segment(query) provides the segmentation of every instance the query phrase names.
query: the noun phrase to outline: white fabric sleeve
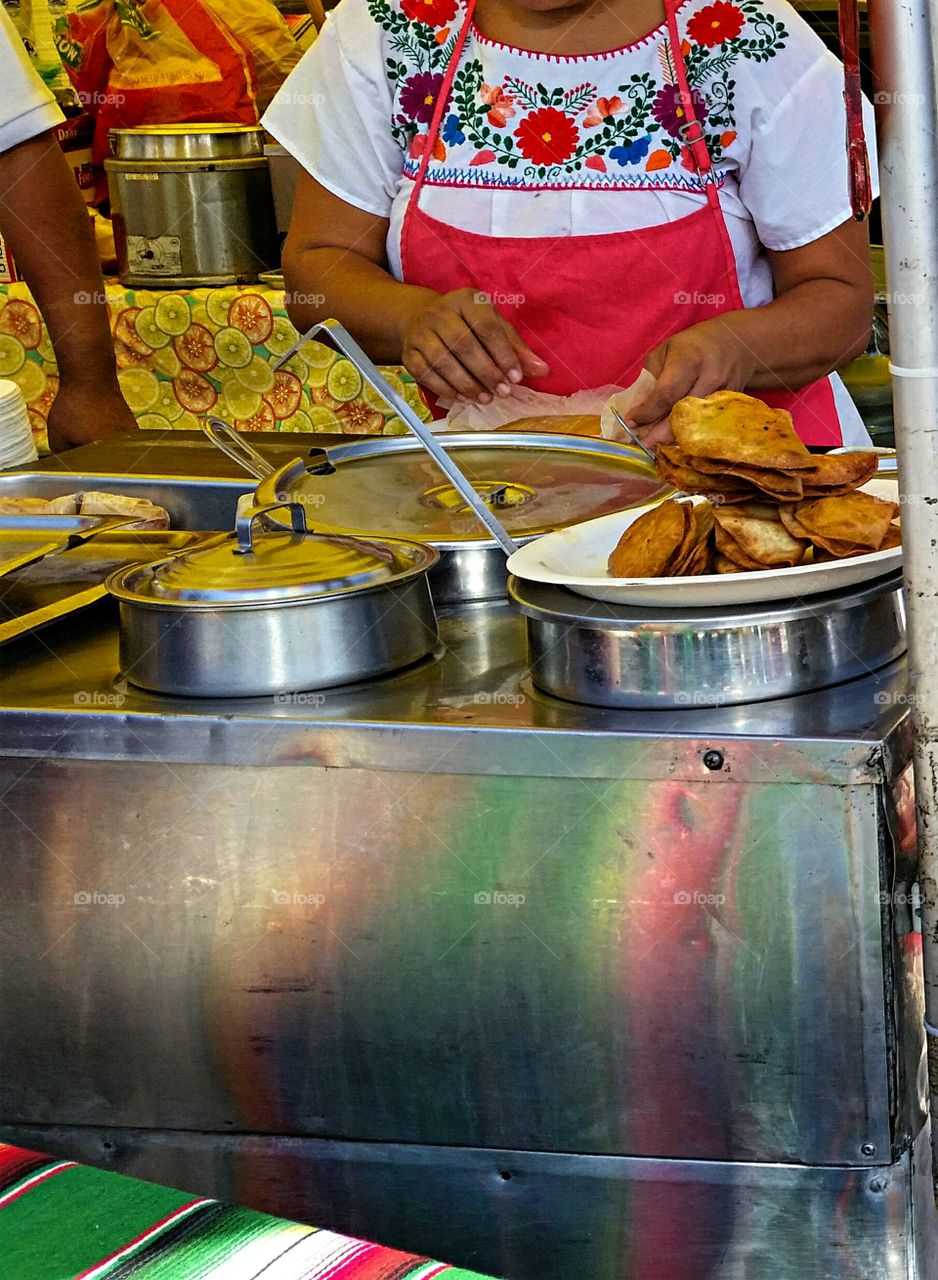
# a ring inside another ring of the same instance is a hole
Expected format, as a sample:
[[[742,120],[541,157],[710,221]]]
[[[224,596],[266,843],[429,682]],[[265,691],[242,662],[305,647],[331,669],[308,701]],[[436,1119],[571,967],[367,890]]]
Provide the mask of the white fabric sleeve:
[[[775,103],[762,101],[753,111],[750,155],[740,171],[740,197],[752,216],[762,245],[781,252],[811,243],[851,218],[843,66],[798,17],[791,25],[792,49],[783,54],[787,92]],[[874,197],[879,193],[873,112],[870,103],[864,99],[864,124]]]
[[[387,218],[402,174],[403,153],[391,134],[393,91],[386,75],[382,31],[369,14],[364,0],[343,0],[329,16],[320,35],[285,82],[265,114],[262,123],[317,181],[345,202],[374,215]]]
[[[62,123],[64,118],[52,94],[35,70],[10,16],[0,3],[0,154]]]

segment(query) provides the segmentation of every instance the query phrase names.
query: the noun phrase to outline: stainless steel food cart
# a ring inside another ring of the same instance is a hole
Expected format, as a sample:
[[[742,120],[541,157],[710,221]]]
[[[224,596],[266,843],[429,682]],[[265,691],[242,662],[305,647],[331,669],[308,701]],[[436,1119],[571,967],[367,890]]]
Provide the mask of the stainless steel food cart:
[[[4,821],[0,930],[0,1135],[7,1139],[415,1249],[520,1280],[803,1280],[921,1280],[938,1274],[925,1089],[906,684],[902,662],[818,693],[766,702],[639,712],[578,706],[537,692],[527,671],[524,620],[506,601],[443,608],[440,652],[412,669],[356,687],[233,701],[164,698],[120,680],[115,615],[108,605],[0,653],[0,788]]]

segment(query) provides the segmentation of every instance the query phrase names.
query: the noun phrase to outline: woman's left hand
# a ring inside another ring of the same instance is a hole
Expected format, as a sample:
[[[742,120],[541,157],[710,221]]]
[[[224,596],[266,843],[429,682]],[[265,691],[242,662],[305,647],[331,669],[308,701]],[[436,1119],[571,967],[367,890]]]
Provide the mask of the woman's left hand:
[[[750,383],[753,363],[735,335],[717,319],[703,322],[676,334],[653,349],[645,359],[645,366],[656,378],[656,387],[629,416],[646,445],[670,442],[674,439],[670,429],[669,415],[674,405],[685,396],[706,396],[718,390],[744,390]]]

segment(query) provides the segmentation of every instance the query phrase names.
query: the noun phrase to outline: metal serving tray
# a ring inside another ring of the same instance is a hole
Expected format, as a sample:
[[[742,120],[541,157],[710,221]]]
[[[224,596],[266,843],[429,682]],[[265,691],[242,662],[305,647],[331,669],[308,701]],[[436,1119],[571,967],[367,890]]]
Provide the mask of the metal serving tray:
[[[9,573],[0,580],[0,646],[34,632],[90,606],[106,597],[105,579],[113,572],[128,565],[165,556],[202,540],[202,533],[178,531],[136,531],[109,527],[99,534],[70,547],[63,543],[53,544],[52,553]]]
[[[102,475],[37,470],[0,473],[0,498],[27,497],[50,499],[67,494],[89,490],[145,498],[167,510],[174,530],[213,530],[230,528],[234,524],[238,499],[242,494],[252,491],[256,482],[249,477],[228,480],[186,476]],[[57,517],[42,517],[51,520]]]

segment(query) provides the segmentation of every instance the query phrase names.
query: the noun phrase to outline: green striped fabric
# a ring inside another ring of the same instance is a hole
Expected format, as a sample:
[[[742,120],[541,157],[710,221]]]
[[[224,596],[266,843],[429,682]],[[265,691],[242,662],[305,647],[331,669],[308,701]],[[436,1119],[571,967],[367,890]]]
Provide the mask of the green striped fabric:
[[[432,1280],[487,1280],[475,1273],[333,1233],[17,1148],[0,1143],[0,1275],[15,1280]]]

